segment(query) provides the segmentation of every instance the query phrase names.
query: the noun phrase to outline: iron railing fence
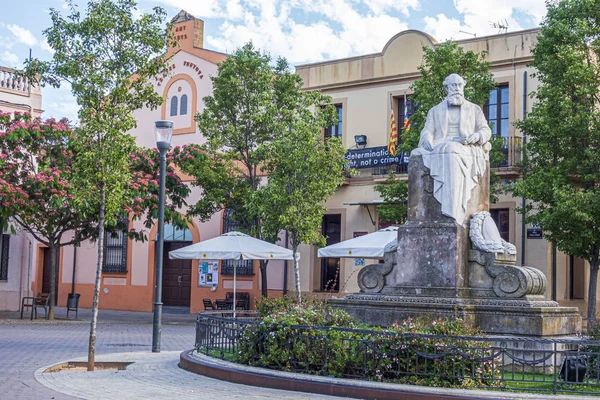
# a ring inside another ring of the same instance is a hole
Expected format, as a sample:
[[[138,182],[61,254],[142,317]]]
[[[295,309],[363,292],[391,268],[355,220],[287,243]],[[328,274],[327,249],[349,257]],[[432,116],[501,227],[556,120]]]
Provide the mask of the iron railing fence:
[[[519,166],[522,161],[522,148],[523,146],[521,137],[502,137],[502,144],[499,150],[504,154],[504,160],[499,163],[500,164],[490,166],[493,168],[503,168]]]
[[[195,351],[211,356],[266,368],[295,372],[356,379],[429,385],[492,389],[497,390],[559,393],[600,394],[600,341],[589,340],[584,337],[577,339],[545,339],[514,337],[485,337],[403,334],[378,331],[295,325],[265,325],[254,314],[234,319],[227,315],[221,316],[217,313],[199,313],[197,320]]]

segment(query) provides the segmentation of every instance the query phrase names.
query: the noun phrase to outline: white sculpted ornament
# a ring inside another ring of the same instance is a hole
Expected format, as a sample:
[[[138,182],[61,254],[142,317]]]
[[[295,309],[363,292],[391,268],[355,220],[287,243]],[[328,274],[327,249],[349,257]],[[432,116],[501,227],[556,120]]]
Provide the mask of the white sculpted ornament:
[[[412,151],[411,155],[422,155],[423,164],[430,170],[430,174],[434,181],[433,196],[441,205],[441,213],[454,219],[460,224],[463,224],[472,189],[478,185],[480,177],[485,174],[489,155],[491,132],[481,108],[477,105],[465,100],[464,95],[465,80],[457,74],[451,74],[444,81],[444,87],[448,95],[442,102],[429,110],[424,128],[420,134],[419,147]]]

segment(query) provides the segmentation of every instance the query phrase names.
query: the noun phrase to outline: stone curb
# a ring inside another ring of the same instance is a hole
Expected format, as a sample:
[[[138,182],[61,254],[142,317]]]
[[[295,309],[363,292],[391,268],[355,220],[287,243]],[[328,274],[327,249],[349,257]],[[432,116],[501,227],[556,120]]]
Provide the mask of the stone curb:
[[[517,399],[530,400],[570,400],[574,398],[584,400],[598,400],[597,396],[563,395],[547,395],[535,393],[507,392],[430,387],[336,378],[278,371],[238,364],[214,358],[189,350],[181,353],[179,367],[189,371],[213,378],[241,384],[286,390],[353,398],[387,400],[417,399],[421,400],[448,399],[466,399],[511,400]]]

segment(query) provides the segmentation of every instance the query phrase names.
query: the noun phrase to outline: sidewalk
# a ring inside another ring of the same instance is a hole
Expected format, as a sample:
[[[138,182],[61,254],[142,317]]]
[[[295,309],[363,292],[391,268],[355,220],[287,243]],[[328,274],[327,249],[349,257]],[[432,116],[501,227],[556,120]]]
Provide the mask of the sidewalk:
[[[98,312],[98,324],[153,324],[153,312],[141,312],[110,310],[100,309]],[[67,312],[65,307],[55,307],[55,321],[49,321],[44,319],[44,310],[38,309],[38,320],[34,319],[32,323],[90,323],[91,319],[91,309],[80,308],[78,311],[78,318],[74,319],[75,313],[69,312],[69,319],[67,319]],[[196,320],[196,314],[189,314],[189,309],[181,307],[167,307],[163,306],[162,320],[162,324],[175,324],[194,325]],[[6,323],[8,319],[12,323],[20,323],[14,320],[20,320],[20,311],[0,311],[0,323]],[[31,324],[30,313],[24,312],[22,321],[26,321]]]
[[[67,372],[43,373],[50,365],[38,369],[35,373],[35,379],[41,384],[54,391],[78,398],[99,400],[130,399],[198,399],[202,400],[229,399],[249,400],[254,399],[291,399],[295,400],[306,399],[334,400],[341,398],[307,393],[291,392],[236,384],[209,378],[186,371],[178,367],[180,351],[167,351],[159,353],[140,352],[130,353],[106,354],[97,357],[97,361],[131,361],[135,362],[122,371]]]

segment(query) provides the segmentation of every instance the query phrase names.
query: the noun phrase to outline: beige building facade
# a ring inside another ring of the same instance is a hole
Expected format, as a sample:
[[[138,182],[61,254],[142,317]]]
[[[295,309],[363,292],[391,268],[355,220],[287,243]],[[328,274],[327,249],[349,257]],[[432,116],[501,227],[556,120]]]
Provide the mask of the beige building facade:
[[[332,97],[340,115],[338,127],[326,133],[341,137],[344,146],[355,155],[354,164],[360,175],[346,179],[344,186],[326,203],[329,209],[323,224],[323,233],[334,232],[332,243],[375,231],[384,225],[379,219],[376,208],[382,197],[373,188],[385,181],[390,170],[395,171],[397,179],[407,180],[406,163],[400,156],[397,164],[387,165],[389,155],[386,149],[391,115],[393,111],[400,131],[403,124],[404,99],[407,98],[409,114],[412,110],[410,85],[419,77],[418,68],[422,61],[424,47],[435,47],[437,43],[434,38],[422,32],[412,30],[399,33],[390,39],[380,53],[297,66],[296,71],[303,79],[306,90],[319,90]],[[523,225],[521,215],[514,210],[521,206],[523,199],[512,196],[510,189],[516,180],[521,179],[522,173],[516,166],[521,159],[522,134],[513,126],[513,122],[522,118],[530,111],[533,99],[528,96],[537,88],[538,81],[530,75],[535,71],[526,65],[532,60],[532,49],[536,43],[537,29],[521,31],[459,41],[461,47],[478,53],[485,51],[498,87],[490,93],[490,98],[483,108],[487,119],[493,123],[493,132],[503,137],[504,143],[505,162],[494,170],[501,178],[502,191],[497,202],[491,205],[491,212],[504,238],[517,246],[520,263],[540,269],[548,278],[547,297],[556,299],[560,304],[578,306],[583,313],[586,305],[588,270],[585,262],[558,252],[553,258],[553,249],[541,236],[538,228]],[[321,260],[316,257],[316,249],[305,247],[302,252],[303,267],[301,271],[303,292],[327,292],[339,263],[339,291],[344,292],[357,292],[356,274],[364,260],[346,259]],[[356,135],[366,136],[366,145],[357,146]]]

